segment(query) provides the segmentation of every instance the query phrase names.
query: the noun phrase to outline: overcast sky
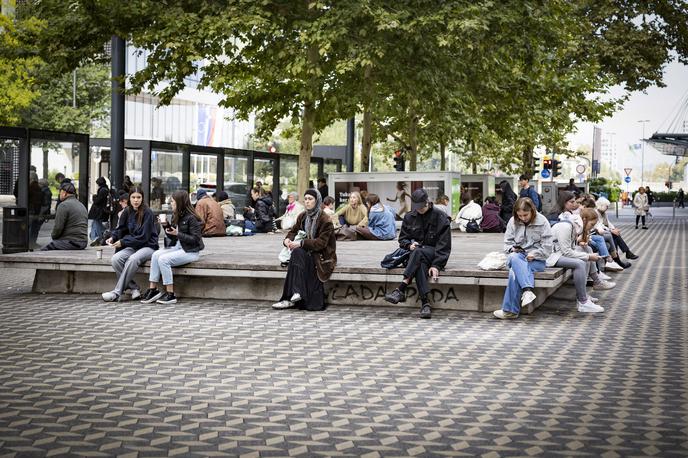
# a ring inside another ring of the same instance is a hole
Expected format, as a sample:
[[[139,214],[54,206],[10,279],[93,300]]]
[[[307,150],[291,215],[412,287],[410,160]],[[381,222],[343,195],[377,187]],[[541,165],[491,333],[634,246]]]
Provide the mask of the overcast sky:
[[[628,145],[640,142],[643,126],[638,120],[649,120],[645,125],[645,139],[659,130],[664,131],[671,120],[676,114],[679,102],[686,99],[688,92],[688,66],[677,63],[672,63],[666,67],[664,81],[667,86],[663,88],[653,87],[647,89],[645,93],[639,92],[633,93],[622,109],[602,122],[597,124],[603,131],[603,136],[611,133],[616,146],[619,162],[619,168],[622,173],[624,167],[630,167],[639,172],[641,164],[641,155],[639,150],[636,155],[629,151]],[[570,146],[574,149],[582,145],[592,145],[593,131],[593,123],[579,123],[577,132],[569,136]],[[651,170],[657,164],[661,162],[673,162],[674,157],[661,154],[648,145],[645,145],[645,170]],[[688,120],[685,114],[688,107],[683,106],[684,118]],[[621,93],[617,90],[613,95]]]

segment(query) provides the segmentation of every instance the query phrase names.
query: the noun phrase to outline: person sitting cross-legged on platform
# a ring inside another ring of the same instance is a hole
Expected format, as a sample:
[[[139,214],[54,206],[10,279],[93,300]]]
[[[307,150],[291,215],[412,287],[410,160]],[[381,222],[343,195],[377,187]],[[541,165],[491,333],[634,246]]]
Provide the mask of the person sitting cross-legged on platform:
[[[223,211],[219,203],[208,196],[206,190],[201,188],[197,190],[196,195],[197,199],[196,208],[195,207],[196,213],[201,219],[203,226],[202,233],[204,237],[209,237],[226,236],[226,228]]]
[[[337,260],[336,251],[336,238],[330,217],[322,209],[322,199],[318,190],[309,188],[304,195],[305,212],[301,213],[283,241],[283,245],[291,250],[291,256],[281,298],[279,302],[272,304],[273,309],[284,309],[296,307],[311,311],[325,310],[324,284],[330,277],[336,265]],[[296,236],[299,231],[305,231],[305,240],[295,241]]]
[[[507,255],[507,267],[509,267],[509,277],[502,304],[502,308],[493,312],[495,317],[501,319],[513,319],[519,316],[521,308],[535,301],[536,297],[534,293],[534,273],[545,271],[546,261],[552,250],[552,234],[549,222],[545,216],[539,213],[531,199],[527,198],[519,198],[514,205],[514,215],[507,224],[504,242],[504,249]]]
[[[70,182],[65,182],[60,185],[59,201],[62,203],[56,208],[54,226],[51,234],[52,240],[49,244],[43,247],[41,251],[61,250],[82,250],[86,248],[88,241],[88,213],[85,207],[75,196],[76,192],[74,184]]]
[[[366,196],[366,206],[368,213],[368,224],[366,227],[356,226],[355,229],[358,237],[365,240],[393,240],[396,236],[396,231],[395,218],[396,212],[390,207],[383,205],[380,201],[379,196],[371,193]]]
[[[201,230],[201,221],[191,204],[188,193],[182,189],[172,193],[171,205],[173,216],[171,224],[164,224],[167,248],[155,252],[152,256],[149,279],[150,283],[149,288],[142,297],[141,303],[149,304],[155,302],[163,304],[173,304],[178,302],[174,292],[172,267],[184,265],[199,259],[201,251],[204,247]],[[161,278],[166,291],[158,290],[157,286]]]
[[[438,278],[440,270],[444,268],[449,258],[451,250],[451,233],[449,220],[443,211],[434,207],[428,200],[427,192],[420,187],[411,194],[411,211],[404,216],[399,237],[399,247],[412,251],[403,275],[403,280],[395,290],[385,295],[385,300],[394,304],[405,301],[405,289],[415,277],[421,303],[420,318],[431,318],[431,309],[428,297],[430,290],[428,283],[428,276],[432,277],[435,282]]]
[[[159,247],[158,236],[158,229],[153,212],[146,205],[143,198],[143,189],[139,186],[135,186],[130,189],[129,200],[129,205],[120,219],[118,227],[113,231],[110,238],[106,240],[106,245],[116,247],[116,252],[113,256],[111,262],[117,276],[117,283],[113,290],[102,294],[103,300],[109,302],[120,300],[126,289],[131,289],[131,298],[135,300],[141,297],[140,289],[134,280],[134,276],[141,265],[150,259],[153,254]]]

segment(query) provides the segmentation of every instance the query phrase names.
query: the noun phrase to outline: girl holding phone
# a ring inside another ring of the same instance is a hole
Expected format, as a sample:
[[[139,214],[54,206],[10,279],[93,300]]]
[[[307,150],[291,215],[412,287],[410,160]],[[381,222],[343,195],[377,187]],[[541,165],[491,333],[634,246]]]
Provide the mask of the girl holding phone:
[[[200,256],[200,251],[204,249],[204,244],[202,238],[202,223],[191,204],[188,193],[182,189],[173,193],[170,205],[173,211],[173,216],[171,224],[165,220],[161,222],[165,231],[165,237],[170,240],[169,247],[158,251],[152,255],[149,279],[150,283],[149,288],[143,296],[141,302],[146,304],[155,302],[163,304],[173,304],[178,301],[174,291],[172,267],[183,265],[198,260]],[[162,276],[163,290],[157,288]]]

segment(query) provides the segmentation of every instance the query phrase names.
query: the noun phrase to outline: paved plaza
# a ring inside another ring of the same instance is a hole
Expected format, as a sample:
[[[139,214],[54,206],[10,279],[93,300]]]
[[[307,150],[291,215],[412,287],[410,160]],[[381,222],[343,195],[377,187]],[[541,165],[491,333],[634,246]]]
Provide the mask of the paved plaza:
[[[559,292],[532,315],[505,322],[492,319],[490,314],[438,310],[431,320],[418,320],[416,310],[390,307],[334,306],[323,312],[273,311],[268,303],[186,300],[173,306],[145,306],[135,302],[103,303],[97,295],[31,295],[32,275],[27,271],[4,269],[0,278],[0,457],[41,456],[268,456],[604,456],[688,456],[688,261],[686,255],[687,219],[658,216],[650,221],[650,231],[634,230],[627,217],[619,224],[634,251],[642,257],[628,270],[614,275],[617,288],[598,294],[607,312],[596,316],[576,313],[568,287]]]

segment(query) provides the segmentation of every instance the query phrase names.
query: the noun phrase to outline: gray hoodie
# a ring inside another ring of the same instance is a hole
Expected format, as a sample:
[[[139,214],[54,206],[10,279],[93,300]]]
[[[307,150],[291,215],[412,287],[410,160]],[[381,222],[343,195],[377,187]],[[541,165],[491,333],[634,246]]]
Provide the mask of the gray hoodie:
[[[504,241],[504,250],[507,254],[511,252],[512,247],[519,246],[524,249],[527,255],[533,255],[535,259],[546,261],[552,252],[552,234],[549,221],[544,215],[537,213],[534,221],[527,225],[520,223],[515,223],[515,218],[513,217],[508,221]]]

